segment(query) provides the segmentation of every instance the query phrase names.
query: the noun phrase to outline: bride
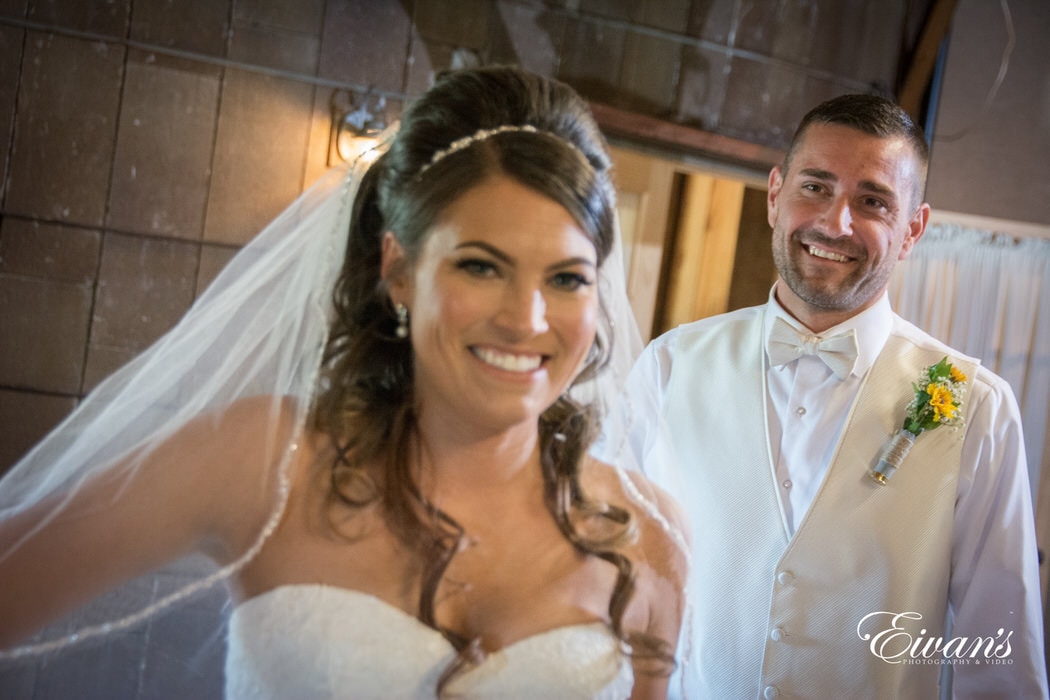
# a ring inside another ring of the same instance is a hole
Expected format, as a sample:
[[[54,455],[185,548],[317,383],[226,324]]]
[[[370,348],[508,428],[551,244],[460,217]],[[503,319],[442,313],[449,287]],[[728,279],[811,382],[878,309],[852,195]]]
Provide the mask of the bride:
[[[679,525],[669,499],[641,477],[587,457],[602,407],[620,380],[609,356],[626,349],[627,322],[614,339],[609,315],[624,307],[609,162],[601,135],[580,98],[562,84],[507,67],[447,73],[407,111],[397,134],[378,160],[323,188],[243,252],[224,278],[178,328],[111,381],[0,483],[0,644],[14,660],[58,652],[116,634],[187,601],[221,581],[230,593],[224,692],[228,698],[433,697],[665,697],[682,617],[685,564]],[[40,629],[117,587],[195,554],[205,554],[214,567],[180,571],[176,590],[140,607],[124,600],[84,623]]]

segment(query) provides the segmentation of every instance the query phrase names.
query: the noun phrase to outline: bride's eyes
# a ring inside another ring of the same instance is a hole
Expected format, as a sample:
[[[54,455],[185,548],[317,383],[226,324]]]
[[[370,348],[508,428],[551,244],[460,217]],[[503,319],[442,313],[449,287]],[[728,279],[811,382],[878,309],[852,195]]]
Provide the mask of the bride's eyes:
[[[474,276],[481,277],[490,277],[495,275],[498,271],[495,264],[486,260],[475,258],[466,258],[456,262],[455,266],[457,270],[462,270]]]
[[[593,281],[588,277],[580,273],[574,272],[567,271],[557,273],[551,277],[552,286],[558,289],[566,291],[575,291],[583,287],[592,285]]]
[[[465,258],[454,262],[455,269],[463,271],[473,277],[484,279],[503,277],[504,273],[499,263],[481,258]],[[547,282],[554,290],[572,292],[594,284],[594,280],[586,274],[578,271],[570,270],[552,272],[547,278]]]

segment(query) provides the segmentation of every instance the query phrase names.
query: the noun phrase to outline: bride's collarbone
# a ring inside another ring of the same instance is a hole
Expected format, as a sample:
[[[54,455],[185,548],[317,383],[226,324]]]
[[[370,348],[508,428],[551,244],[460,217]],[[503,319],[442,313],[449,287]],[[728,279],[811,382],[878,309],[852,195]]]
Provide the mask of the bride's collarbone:
[[[595,557],[585,556],[567,540],[542,502],[520,499],[516,506],[463,507],[448,502],[442,510],[463,529],[462,539],[442,577],[434,597],[440,625],[472,637],[518,637],[559,626],[604,621],[615,577],[614,566]],[[257,592],[287,584],[321,583],[372,595],[412,615],[417,615],[424,554],[412,545],[399,540],[377,502],[359,508],[328,498],[325,485],[314,472],[309,488],[294,492],[284,521],[246,575],[258,574],[250,587]]]

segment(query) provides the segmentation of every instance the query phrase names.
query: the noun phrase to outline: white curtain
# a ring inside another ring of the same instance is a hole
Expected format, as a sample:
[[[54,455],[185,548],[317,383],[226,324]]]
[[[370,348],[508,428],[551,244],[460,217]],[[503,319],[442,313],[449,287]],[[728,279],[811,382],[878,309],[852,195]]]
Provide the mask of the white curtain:
[[[1033,498],[1038,498],[1040,473],[1050,474],[1046,435],[1050,421],[1050,238],[1016,236],[953,223],[932,223],[908,259],[899,265],[890,284],[890,300],[898,314],[959,351],[975,357],[1011,384],[1021,409]]]

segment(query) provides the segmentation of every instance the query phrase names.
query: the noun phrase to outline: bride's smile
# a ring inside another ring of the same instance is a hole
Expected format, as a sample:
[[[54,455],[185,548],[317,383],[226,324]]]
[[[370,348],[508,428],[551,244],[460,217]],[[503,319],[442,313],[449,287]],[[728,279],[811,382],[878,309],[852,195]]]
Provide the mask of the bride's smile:
[[[544,356],[537,354],[506,352],[491,347],[473,346],[470,351],[482,361],[489,365],[506,371],[520,373],[527,373],[538,369],[543,361]]]

